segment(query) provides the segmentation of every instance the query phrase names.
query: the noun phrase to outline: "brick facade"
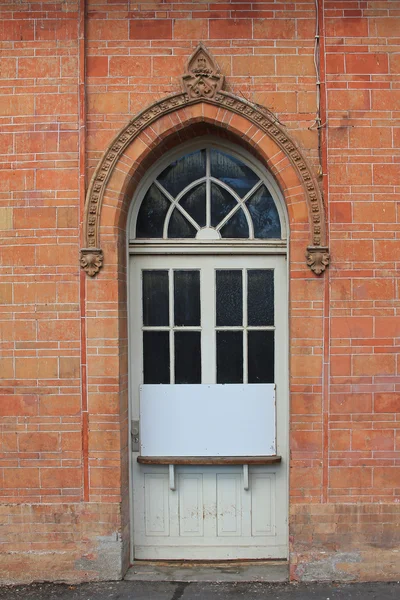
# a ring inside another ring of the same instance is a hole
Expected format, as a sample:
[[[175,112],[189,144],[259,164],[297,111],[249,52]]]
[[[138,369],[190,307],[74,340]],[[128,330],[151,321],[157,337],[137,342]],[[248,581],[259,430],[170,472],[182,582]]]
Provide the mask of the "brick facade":
[[[2,165],[0,181],[1,432],[0,443],[0,560],[3,581],[112,579],[121,577],[129,562],[127,317],[126,301],[125,228],[130,195],[146,166],[164,150],[202,130],[243,141],[274,173],[285,196],[290,218],[290,360],[291,448],[290,513],[291,575],[293,579],[398,579],[400,572],[399,546],[400,440],[399,429],[400,403],[398,346],[400,323],[397,308],[400,292],[397,269],[400,173],[400,1],[319,1],[322,147],[315,124],[317,102],[314,54],[316,12],[314,0],[295,2],[134,2],[130,0],[59,0],[37,2],[4,0],[0,7],[0,150]],[[200,40],[211,50],[226,79],[226,91],[271,110],[302,151],[317,177],[322,164],[323,176],[319,180],[326,207],[331,265],[319,278],[306,267],[304,255],[310,233],[309,214],[299,181],[266,136],[261,136],[245,119],[209,106],[192,107],[159,119],[126,149],[107,186],[99,227],[105,263],[97,278],[89,278],[79,267],[79,249],[85,245],[83,229],[85,193],[97,164],[119,130],[143,108],[181,89],[180,78],[188,58]]]

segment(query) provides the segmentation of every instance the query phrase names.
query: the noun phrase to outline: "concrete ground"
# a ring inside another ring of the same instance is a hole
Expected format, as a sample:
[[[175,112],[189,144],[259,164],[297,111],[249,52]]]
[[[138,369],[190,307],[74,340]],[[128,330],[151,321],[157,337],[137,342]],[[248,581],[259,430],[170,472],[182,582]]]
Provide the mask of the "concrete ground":
[[[25,586],[5,587],[0,587],[0,600],[7,600],[193,600],[400,600],[400,582],[388,583],[340,584],[325,583],[321,584],[281,584],[259,583],[235,583],[163,582],[121,581],[83,584],[79,585],[53,584],[34,584]]]

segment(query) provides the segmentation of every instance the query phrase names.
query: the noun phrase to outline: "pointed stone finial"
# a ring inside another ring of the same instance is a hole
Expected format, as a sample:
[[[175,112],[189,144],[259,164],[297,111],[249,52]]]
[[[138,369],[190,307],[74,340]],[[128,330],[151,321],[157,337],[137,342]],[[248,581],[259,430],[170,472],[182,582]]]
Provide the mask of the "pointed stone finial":
[[[204,45],[201,42],[188,61],[187,72],[182,76],[182,80],[184,91],[188,94],[189,98],[214,98],[217,93],[221,90],[224,82],[224,76],[218,72],[218,68],[213,57]]]

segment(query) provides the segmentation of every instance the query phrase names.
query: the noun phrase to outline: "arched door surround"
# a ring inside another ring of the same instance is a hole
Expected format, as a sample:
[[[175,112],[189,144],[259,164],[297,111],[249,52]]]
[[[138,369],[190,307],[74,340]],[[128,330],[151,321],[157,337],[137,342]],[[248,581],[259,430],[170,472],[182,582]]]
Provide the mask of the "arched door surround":
[[[104,154],[94,174],[88,191],[84,221],[86,248],[81,250],[81,266],[91,277],[97,274],[103,264],[104,252],[110,252],[106,259],[109,264],[114,261],[112,250],[120,243],[120,233],[125,227],[129,202],[138,183],[150,165],[167,150],[198,135],[212,134],[235,141],[257,156],[273,175],[285,198],[291,230],[291,246],[297,246],[298,251],[292,253],[292,258],[300,255],[299,249],[303,246],[308,265],[316,275],[320,275],[329,263],[329,252],[327,246],[324,208],[320,190],[310,167],[299,149],[270,112],[223,90],[223,79],[211,56],[201,44],[189,60],[187,73],[182,77],[184,91],[173,95],[155,103],[131,120],[114,139]],[[117,258],[117,262],[125,259],[123,251]],[[308,246],[304,235],[308,236]]]

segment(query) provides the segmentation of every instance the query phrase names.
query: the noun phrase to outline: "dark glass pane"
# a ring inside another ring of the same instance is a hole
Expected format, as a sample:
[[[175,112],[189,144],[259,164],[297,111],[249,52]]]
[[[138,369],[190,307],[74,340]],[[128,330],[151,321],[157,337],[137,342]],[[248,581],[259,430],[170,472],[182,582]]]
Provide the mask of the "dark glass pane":
[[[204,227],[206,224],[206,184],[204,183],[189,191],[180,201],[180,204],[197,223],[200,227]]]
[[[255,238],[281,238],[281,228],[279,216],[275,203],[270,193],[265,186],[261,186],[251,197],[246,203],[253,220],[254,232]]]
[[[174,324],[177,326],[200,326],[200,272],[195,270],[181,270],[174,272]]]
[[[228,185],[239,195],[243,197],[250,191],[259,180],[259,177],[248,167],[238,159],[217,150],[211,150],[211,175],[214,177],[219,179]]]
[[[205,151],[201,150],[187,155],[169,165],[160,175],[157,179],[170,194],[174,197],[193,181],[205,176],[206,174],[206,164]]]
[[[248,331],[248,383],[274,383],[274,331]]]
[[[216,183],[211,183],[211,226],[216,227],[237,204],[237,201],[233,198],[229,192],[215,184]]]
[[[201,383],[201,332],[188,331],[190,332],[175,332],[175,384],[194,384]]]
[[[168,277],[168,271],[164,270],[145,270],[142,274],[142,294],[143,316],[143,326],[169,326],[169,300]]]
[[[242,270],[216,270],[216,326],[242,326],[243,322],[242,275]]]
[[[217,331],[217,383],[225,384],[228,383],[243,383],[243,331]]]
[[[136,238],[163,238],[163,228],[166,215],[170,205],[170,203],[154,183],[146,193],[139,210],[136,227]]]
[[[174,209],[170,219],[168,230],[168,238],[195,238],[197,232],[194,226],[182,215],[178,209]]]
[[[270,326],[274,324],[274,273],[272,269],[265,270],[248,270],[248,326]]]
[[[169,341],[169,331],[145,331],[143,334],[143,348],[144,370],[144,384],[170,384],[170,364]]]
[[[221,229],[220,231],[222,238],[249,238],[249,230],[247,221],[243,210],[239,209],[228,221]]]

